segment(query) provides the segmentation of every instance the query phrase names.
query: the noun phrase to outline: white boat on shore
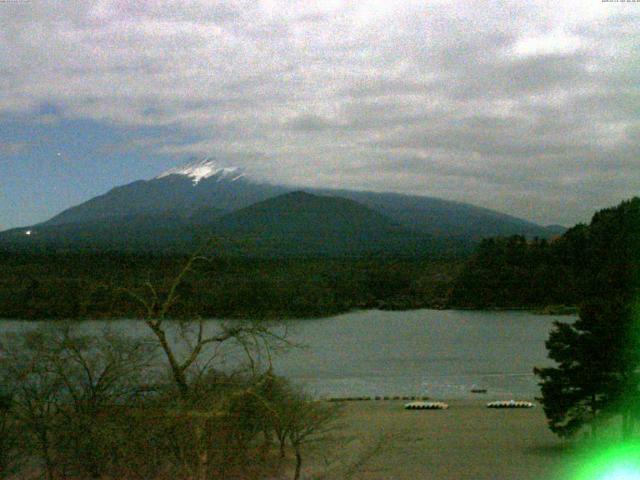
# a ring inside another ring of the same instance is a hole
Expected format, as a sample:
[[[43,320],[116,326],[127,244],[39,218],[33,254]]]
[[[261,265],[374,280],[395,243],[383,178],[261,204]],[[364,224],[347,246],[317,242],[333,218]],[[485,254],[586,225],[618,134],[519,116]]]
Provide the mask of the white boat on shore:
[[[487,403],[487,408],[532,408],[535,406],[533,403],[526,401],[518,401],[511,399],[513,400],[501,401],[495,401]]]
[[[410,402],[404,405],[404,408],[408,410],[437,410],[448,409],[448,404],[441,402],[432,402],[417,401],[413,402]]]

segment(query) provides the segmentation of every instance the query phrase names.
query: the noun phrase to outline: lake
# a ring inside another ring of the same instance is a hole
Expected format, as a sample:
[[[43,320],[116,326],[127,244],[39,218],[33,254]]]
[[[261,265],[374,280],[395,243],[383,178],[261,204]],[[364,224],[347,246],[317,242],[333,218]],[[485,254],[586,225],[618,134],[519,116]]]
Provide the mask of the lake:
[[[526,312],[488,312],[443,310],[385,311],[370,310],[345,314],[329,318],[286,321],[288,338],[305,347],[277,355],[273,360],[275,371],[304,386],[310,394],[321,397],[426,395],[435,398],[469,398],[471,388],[487,388],[486,398],[532,398],[538,395],[537,379],[532,372],[533,367],[549,365],[544,344],[554,320],[569,322],[575,317],[542,316]],[[100,331],[106,323],[133,336],[147,335],[146,327],[142,322],[133,320],[83,322],[82,330]],[[1,331],[13,331],[32,328],[36,322],[0,321]],[[214,329],[219,322],[210,319],[208,327]]]

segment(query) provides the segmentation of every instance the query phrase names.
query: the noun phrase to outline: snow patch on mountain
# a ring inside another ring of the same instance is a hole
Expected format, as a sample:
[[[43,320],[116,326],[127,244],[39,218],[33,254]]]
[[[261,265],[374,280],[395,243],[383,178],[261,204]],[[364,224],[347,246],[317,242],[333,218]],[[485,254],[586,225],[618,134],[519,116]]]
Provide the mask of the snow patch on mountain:
[[[168,170],[161,174],[155,178],[162,178],[171,175],[183,175],[191,178],[195,186],[202,180],[211,177],[217,177],[217,181],[235,181],[244,176],[244,174],[240,168],[236,167],[218,167],[213,159],[205,158],[205,159]]]

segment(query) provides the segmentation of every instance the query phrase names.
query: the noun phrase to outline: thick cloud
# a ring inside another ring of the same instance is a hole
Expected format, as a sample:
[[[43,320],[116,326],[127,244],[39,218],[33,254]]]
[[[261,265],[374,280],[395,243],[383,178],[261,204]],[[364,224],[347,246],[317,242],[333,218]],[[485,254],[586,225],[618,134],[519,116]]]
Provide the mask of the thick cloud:
[[[162,138],[133,137],[130,142],[160,156],[215,155],[224,163],[238,163],[271,180],[290,183],[411,192],[476,203],[544,223],[571,223],[586,219],[595,210],[639,193],[640,90],[636,70],[640,57],[637,27],[640,16],[640,3],[605,3],[595,0],[509,2],[505,1],[318,1],[120,1],[71,2],[33,1],[0,3],[0,114],[37,116],[37,121],[54,121],[58,118],[95,121],[135,128],[160,126],[175,133]],[[0,152],[17,152],[23,145],[0,144]]]

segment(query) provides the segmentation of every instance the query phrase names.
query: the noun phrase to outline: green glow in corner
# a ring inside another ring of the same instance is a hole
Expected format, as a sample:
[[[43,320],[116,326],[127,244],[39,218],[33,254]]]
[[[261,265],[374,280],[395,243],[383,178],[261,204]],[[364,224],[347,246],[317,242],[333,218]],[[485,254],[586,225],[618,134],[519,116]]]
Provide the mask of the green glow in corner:
[[[629,444],[618,445],[593,452],[593,453],[575,477],[571,477],[571,480],[640,480],[640,443],[631,443]]]

